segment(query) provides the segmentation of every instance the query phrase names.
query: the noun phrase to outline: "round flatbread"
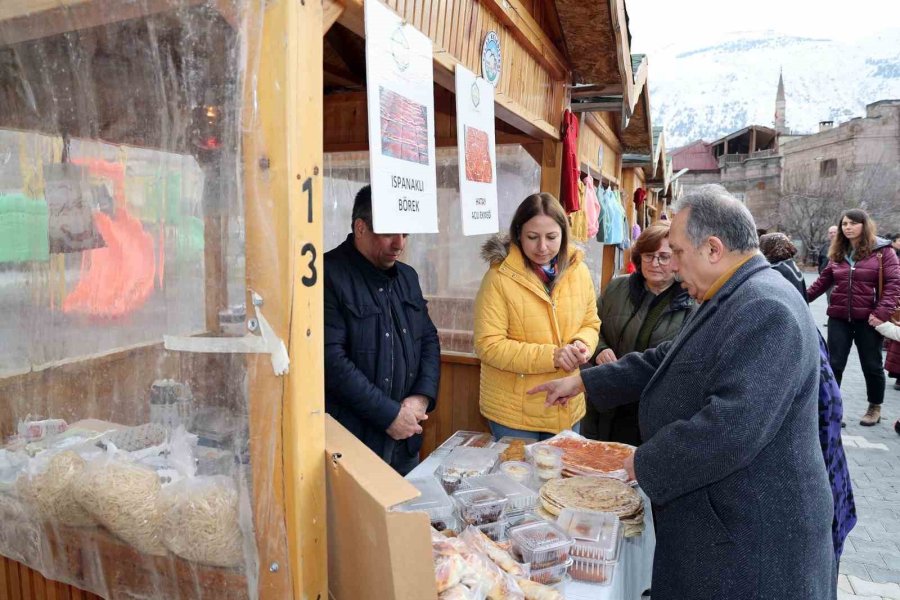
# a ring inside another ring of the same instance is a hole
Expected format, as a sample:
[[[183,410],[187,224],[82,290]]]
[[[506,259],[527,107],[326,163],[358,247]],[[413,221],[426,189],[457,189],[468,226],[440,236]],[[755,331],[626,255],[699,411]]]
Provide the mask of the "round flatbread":
[[[630,517],[642,508],[642,501],[639,494],[629,486],[622,482],[614,479],[596,477],[580,476],[550,481],[541,488],[540,495],[543,505],[562,508],[567,507],[598,512],[612,512],[621,517]]]

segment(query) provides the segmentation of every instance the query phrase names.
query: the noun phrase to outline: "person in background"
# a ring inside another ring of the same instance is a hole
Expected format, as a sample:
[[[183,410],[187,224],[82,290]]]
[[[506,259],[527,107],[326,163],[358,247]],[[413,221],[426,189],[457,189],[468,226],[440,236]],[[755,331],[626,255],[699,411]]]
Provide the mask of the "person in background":
[[[841,214],[839,231],[832,242],[829,254],[830,261],[819,277],[807,290],[808,301],[812,302],[833,285],[834,289],[828,304],[828,347],[836,380],[840,384],[852,344],[856,346],[865,380],[869,407],[859,423],[864,426],[873,426],[880,422],[885,389],[885,376],[882,363],[882,336],[867,322],[871,314],[882,321],[887,320],[897,304],[900,293],[900,261],[887,240],[876,237],[876,226],[866,212],[860,209],[850,209]]]
[[[796,247],[785,234],[776,232],[761,236],[759,240],[760,250],[773,268],[784,276],[786,280],[794,286],[805,300],[806,296],[806,286],[803,274],[793,259],[797,252]]]
[[[834,509],[832,524],[832,539],[836,562],[839,562],[845,540],[857,521],[855,505],[846,457],[843,449],[841,435],[843,409],[840,389],[830,365],[830,358],[824,338],[818,333],[819,347],[819,392],[818,396],[819,440],[826,466],[833,499]],[[806,298],[806,289],[803,277],[793,260],[797,249],[783,233],[772,233],[760,237],[760,250],[772,267],[777,271]]]
[[[830,246],[837,233],[838,227],[832,224],[827,231],[827,239],[825,243],[823,243],[819,250],[818,257],[817,271],[820,275],[830,260],[828,256]],[[825,291],[827,301],[830,302],[832,287],[830,287]],[[828,326],[827,320],[824,326]]]
[[[656,600],[822,600],[835,598],[837,574],[831,535],[833,502],[817,432],[817,400],[819,384],[818,336],[808,307],[790,285],[760,256],[754,221],[746,207],[719,185],[703,185],[686,192],[675,204],[669,240],[673,253],[673,269],[700,305],[675,338],[643,353],[630,353],[617,361],[589,368],[529,390],[553,406],[586,392],[588,400],[602,409],[640,400],[640,426],[644,442],[623,465],[653,503],[657,543],[654,555],[652,597]]]
[[[890,237],[891,241],[891,245],[899,259],[900,257],[900,233],[895,233]]]
[[[650,226],[641,233],[632,249],[631,263],[635,268],[634,274],[612,278],[597,304],[601,325],[597,352],[592,362],[599,364],[613,362],[630,352],[642,352],[674,338],[685,320],[696,305],[687,292],[677,285],[672,266],[672,251],[668,241],[670,225],[667,221]],[[601,411],[588,404],[581,426],[581,434],[591,439],[640,445],[641,441],[638,419],[638,407],[636,403]]]
[[[818,252],[818,259],[817,270],[820,274],[825,268],[829,261],[829,250],[832,242],[837,234],[838,227],[832,224],[827,231],[827,239],[825,243],[823,243]]]
[[[400,261],[408,236],[404,234],[376,234],[372,227],[372,196],[370,186],[365,186],[356,195],[352,215],[352,231],[343,243],[324,255],[325,387],[325,410],[403,476],[416,466],[422,441],[420,424],[435,407],[440,377],[440,347],[437,331],[429,316],[416,271]]]
[[[882,321],[873,315],[869,317],[869,324],[874,327],[882,335],[889,341],[888,351],[885,366],[888,371],[890,376],[896,378],[900,377],[900,324],[890,321]],[[894,424],[895,431],[900,435],[900,418]],[[895,389],[900,389],[897,383],[894,384]]]
[[[594,285],[581,251],[569,244],[569,231],[565,210],[551,194],[541,193],[527,196],[513,215],[508,237],[495,236],[483,245],[482,256],[491,265],[483,278],[475,303],[474,343],[476,353],[481,361],[480,412],[488,420],[494,438],[509,436],[544,439],[577,425],[585,411],[583,396],[574,399],[568,406],[545,407],[543,401],[525,394],[530,387],[575,371],[591,357],[597,344],[600,323],[596,309]]]

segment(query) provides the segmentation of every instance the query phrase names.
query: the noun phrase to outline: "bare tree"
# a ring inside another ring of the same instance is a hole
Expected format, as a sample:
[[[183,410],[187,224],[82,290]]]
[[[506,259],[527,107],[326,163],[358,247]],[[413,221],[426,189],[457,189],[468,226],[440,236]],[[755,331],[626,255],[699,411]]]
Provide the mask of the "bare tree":
[[[806,262],[814,262],[816,253],[826,240],[828,227],[837,224],[841,213],[849,208],[860,208],[866,211],[878,225],[879,233],[884,234],[900,228],[900,169],[883,161],[824,176],[818,163],[812,168],[785,172],[782,181],[782,190],[779,206],[779,229],[801,240],[805,249]]]

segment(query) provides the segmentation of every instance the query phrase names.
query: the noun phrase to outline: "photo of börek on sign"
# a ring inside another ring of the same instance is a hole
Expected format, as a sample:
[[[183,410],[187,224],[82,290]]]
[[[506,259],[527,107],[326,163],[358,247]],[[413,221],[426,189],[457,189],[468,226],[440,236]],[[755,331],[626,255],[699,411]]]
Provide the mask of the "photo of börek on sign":
[[[486,132],[467,125],[465,129],[465,170],[467,180],[482,183],[492,183],[492,170],[489,149],[489,138]]]
[[[381,136],[382,154],[387,156],[421,164],[429,164],[428,145],[427,106],[411,101],[407,98],[381,86],[380,91]]]

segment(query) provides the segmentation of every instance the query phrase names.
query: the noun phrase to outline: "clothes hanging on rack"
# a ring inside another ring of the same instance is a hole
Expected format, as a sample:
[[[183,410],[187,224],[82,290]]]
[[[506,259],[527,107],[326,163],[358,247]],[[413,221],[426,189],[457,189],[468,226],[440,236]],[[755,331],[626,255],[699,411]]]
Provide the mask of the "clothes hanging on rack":
[[[636,207],[640,207],[646,199],[646,191],[642,188],[637,188],[634,193],[634,203]]]
[[[585,187],[583,204],[587,221],[587,235],[589,238],[597,235],[599,228],[599,221],[601,212],[601,208],[597,194],[597,189],[594,185],[593,178],[589,175],[583,178],[583,183]]]
[[[563,142],[561,173],[561,196],[560,200],[567,213],[578,211],[581,207],[578,190],[580,168],[577,156],[577,143],[579,123],[576,115],[567,109],[564,114],[562,130]]]
[[[588,224],[586,210],[583,208],[569,213],[570,229],[572,240],[578,242],[587,242],[588,238]],[[579,198],[581,206],[585,205],[585,198],[586,186],[584,182],[578,181],[579,191]]]

